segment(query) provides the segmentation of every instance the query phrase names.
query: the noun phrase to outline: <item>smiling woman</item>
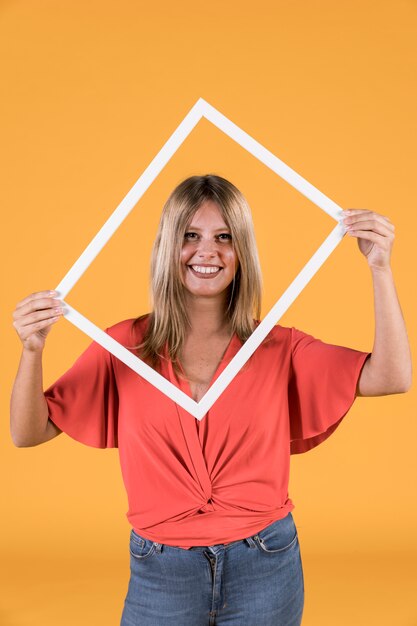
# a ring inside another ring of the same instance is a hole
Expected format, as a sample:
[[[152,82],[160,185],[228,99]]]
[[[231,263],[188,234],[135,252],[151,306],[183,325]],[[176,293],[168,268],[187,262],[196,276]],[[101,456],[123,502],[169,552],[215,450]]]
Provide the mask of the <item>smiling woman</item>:
[[[204,345],[218,344],[213,361],[235,332],[243,343],[252,333],[255,327],[254,315],[259,320],[261,308],[262,277],[251,211],[245,197],[232,183],[217,175],[209,174],[204,176],[192,176],[183,181],[173,190],[163,208],[151,258],[151,289],[153,310],[150,314],[146,334],[141,344],[135,347],[139,356],[153,367],[157,367],[163,347],[168,344],[169,357],[178,376],[182,376],[179,358],[193,352],[202,355]],[[137,318],[139,324],[144,316]]]
[[[300,626],[304,602],[304,578],[297,531],[291,512],[295,508],[288,492],[291,454],[304,453],[325,441],[339,426],[358,395],[381,395],[406,391],[411,382],[411,360],[406,332],[389,265],[394,228],[387,217],[355,208],[345,214],[345,226],[357,242],[371,269],[374,283],[376,331],[373,353],[326,343],[296,328],[275,326],[200,422],[94,341],[67,372],[43,392],[41,358],[46,335],[58,317],[52,293],[38,292],[17,303],[14,323],[24,347],[11,401],[11,430],[16,446],[37,445],[64,432],[86,445],[102,448],[118,447],[122,473],[129,503],[131,575],[120,626],[167,624],[189,626],[217,625]],[[140,317],[124,320],[105,330],[111,337],[155,367],[164,377],[198,402],[260,323],[261,274],[250,208],[242,195],[228,180],[211,175],[189,177],[175,188],[163,209],[151,259],[152,311]]]

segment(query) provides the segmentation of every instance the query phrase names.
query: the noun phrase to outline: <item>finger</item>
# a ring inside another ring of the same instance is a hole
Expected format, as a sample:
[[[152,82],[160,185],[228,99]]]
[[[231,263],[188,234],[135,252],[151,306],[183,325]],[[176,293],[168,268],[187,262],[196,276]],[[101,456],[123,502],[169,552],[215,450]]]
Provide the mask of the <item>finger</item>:
[[[35,292],[31,294],[22,300],[18,302],[16,308],[20,308],[20,307],[25,305],[29,302],[33,300],[49,298],[58,297],[57,291],[53,290],[44,290],[46,291]]]
[[[55,316],[59,317],[63,315],[62,307],[53,307],[53,308],[37,311],[31,314],[20,317],[16,319],[13,325],[16,327],[22,328],[36,323],[43,320],[48,319]]]
[[[387,216],[377,213],[377,212],[365,209],[347,209],[342,211],[342,219],[353,217],[361,215],[367,215],[365,214],[371,215],[378,216],[389,222],[391,222],[390,218]]]
[[[388,225],[383,222],[374,219],[372,220],[358,220],[354,223],[346,225],[347,232],[359,230],[366,230],[373,231],[382,235],[389,236],[393,236],[393,231]]]
[[[382,249],[388,249],[390,244],[390,240],[388,238],[378,234],[372,231],[363,231],[360,230],[356,231],[349,231],[347,234],[351,236],[367,240],[379,245]]]
[[[343,215],[351,215],[365,213],[374,213],[376,214],[377,213],[369,209],[361,209],[350,208],[342,210]]]
[[[357,225],[361,225],[365,222],[374,221],[375,225],[379,223],[381,224],[392,232],[395,232],[395,226],[383,217],[378,215],[373,216],[367,215],[361,215],[357,217],[346,218],[344,221],[344,226],[347,227]]]
[[[372,211],[368,209],[359,209],[347,208],[349,209],[342,210],[343,216],[356,215],[362,213],[369,213]]]
[[[30,336],[39,331],[57,322],[60,318],[60,316],[56,316],[58,317],[53,317],[46,320],[41,321],[31,326],[25,327],[23,331],[19,334],[21,341],[26,341]]]
[[[47,310],[63,303],[59,299],[51,298],[36,298],[28,301],[24,304],[15,309],[13,316],[16,319],[38,310]]]

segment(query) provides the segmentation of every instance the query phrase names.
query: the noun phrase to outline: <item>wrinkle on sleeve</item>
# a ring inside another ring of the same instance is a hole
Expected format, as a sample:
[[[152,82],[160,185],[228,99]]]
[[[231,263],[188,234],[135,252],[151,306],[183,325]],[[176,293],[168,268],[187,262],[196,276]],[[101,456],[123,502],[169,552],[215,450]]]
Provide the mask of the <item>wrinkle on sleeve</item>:
[[[86,445],[97,448],[118,448],[118,392],[110,353],[97,343],[93,341],[68,370],[49,387],[43,392],[48,406],[49,418],[57,427],[77,441]]]
[[[290,442],[290,454],[296,454],[306,452],[326,440],[337,428],[355,400],[357,393],[357,384],[364,364],[370,353],[325,343],[293,327],[291,331],[291,348],[292,356],[289,386]]]

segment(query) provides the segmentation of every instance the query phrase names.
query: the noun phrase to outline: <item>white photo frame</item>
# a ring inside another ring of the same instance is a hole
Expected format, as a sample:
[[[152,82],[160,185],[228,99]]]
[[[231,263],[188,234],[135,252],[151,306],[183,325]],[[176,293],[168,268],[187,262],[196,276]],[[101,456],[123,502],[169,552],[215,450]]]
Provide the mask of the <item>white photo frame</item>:
[[[196,418],[201,421],[209,410],[264,339],[341,241],[346,231],[342,223],[342,209],[334,202],[203,99],[201,97],[195,104],[90,243],[56,288],[59,298],[63,301],[65,318]],[[203,117],[209,121],[338,222],[325,240],[303,268],[198,403],[90,321],[65,301],[67,295],[90,265],[171,158],[194,128]]]

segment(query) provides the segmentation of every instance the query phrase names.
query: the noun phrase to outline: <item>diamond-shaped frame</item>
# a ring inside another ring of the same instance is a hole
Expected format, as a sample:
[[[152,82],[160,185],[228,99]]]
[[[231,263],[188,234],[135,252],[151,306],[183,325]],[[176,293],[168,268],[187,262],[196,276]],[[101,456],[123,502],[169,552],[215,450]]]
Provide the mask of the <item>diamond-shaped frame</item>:
[[[65,311],[64,316],[69,321],[196,418],[201,420],[268,334],[340,242],[346,232],[342,223],[342,209],[330,199],[203,99],[201,97],[195,104],[168,140],[56,288],[60,298],[64,303]],[[98,327],[67,303],[64,299],[152,183],[197,124],[204,117],[337,221],[337,224],[300,272],[198,403]]]

